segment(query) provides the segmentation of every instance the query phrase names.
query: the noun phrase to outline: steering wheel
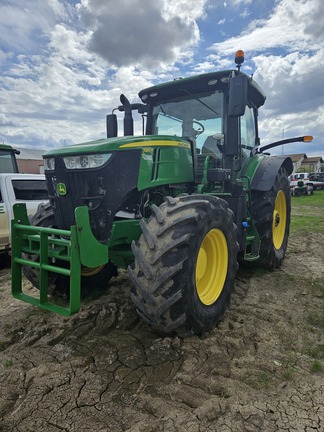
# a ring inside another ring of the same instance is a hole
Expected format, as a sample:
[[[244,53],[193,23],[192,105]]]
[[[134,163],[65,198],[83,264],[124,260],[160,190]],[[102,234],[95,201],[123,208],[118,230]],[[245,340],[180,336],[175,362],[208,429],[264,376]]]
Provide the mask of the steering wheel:
[[[205,130],[205,128],[203,124],[195,120],[193,120],[193,124],[196,124],[202,129],[198,130],[200,129],[194,129],[194,130],[196,134],[196,136],[198,136],[204,132]]]

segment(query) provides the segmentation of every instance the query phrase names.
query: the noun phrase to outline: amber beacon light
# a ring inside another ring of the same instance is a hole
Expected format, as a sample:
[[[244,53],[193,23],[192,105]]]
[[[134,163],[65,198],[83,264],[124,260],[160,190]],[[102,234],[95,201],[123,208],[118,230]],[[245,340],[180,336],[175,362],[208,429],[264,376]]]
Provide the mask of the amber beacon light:
[[[312,142],[313,138],[313,136],[304,136],[303,139],[304,142]]]
[[[235,63],[239,65],[241,65],[244,61],[244,51],[242,50],[238,50],[237,52],[236,50],[235,57]]]

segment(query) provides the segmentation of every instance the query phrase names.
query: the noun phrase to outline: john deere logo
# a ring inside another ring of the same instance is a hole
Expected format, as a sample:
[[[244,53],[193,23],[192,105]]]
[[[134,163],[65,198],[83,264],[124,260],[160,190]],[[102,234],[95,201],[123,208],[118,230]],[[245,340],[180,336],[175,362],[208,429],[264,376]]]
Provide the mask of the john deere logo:
[[[66,185],[63,183],[58,183],[57,186],[57,191],[59,195],[66,195],[67,193]]]

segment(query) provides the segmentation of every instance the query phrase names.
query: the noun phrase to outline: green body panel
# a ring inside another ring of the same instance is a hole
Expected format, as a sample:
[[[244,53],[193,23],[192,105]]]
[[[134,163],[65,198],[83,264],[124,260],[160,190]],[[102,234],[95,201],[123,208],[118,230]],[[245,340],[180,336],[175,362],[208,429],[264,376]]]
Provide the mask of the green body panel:
[[[1,150],[10,151],[14,151],[13,147],[9,145],[4,144],[0,144],[0,152]]]
[[[111,238],[107,245],[109,252],[109,257],[114,264],[119,267],[126,269],[134,260],[132,251],[131,250],[131,244],[133,240],[138,240],[142,232],[140,226],[140,221],[137,219],[133,219],[131,220],[123,220],[114,222],[112,228],[111,234]]]
[[[152,135],[148,136],[131,136],[110,138],[100,139],[95,141],[87,142],[58,149],[54,149],[44,154],[44,157],[50,157],[58,155],[66,156],[75,155],[86,154],[103,153],[126,150],[127,151],[134,149],[149,147],[153,147],[161,145],[161,140],[166,146],[168,142],[170,146],[182,146],[186,148],[191,148],[187,140],[177,137],[164,135],[160,136]]]
[[[240,176],[241,176],[244,183],[244,187],[248,192],[250,189],[250,185],[253,178],[258,168],[261,163],[267,156],[262,154],[257,154],[247,159],[244,164],[241,171]]]
[[[143,148],[140,165],[140,170],[137,188],[141,190],[158,186],[186,182],[192,182],[194,178],[192,156],[190,147],[172,147],[165,146],[157,148],[149,147]]]
[[[79,207],[75,209],[75,214],[77,229],[79,245],[79,251],[81,264],[87,267],[96,267],[108,263],[108,248],[104,245],[97,241],[92,232],[90,227],[89,212],[87,207]]]
[[[244,252],[244,261],[256,261],[260,258],[259,253],[261,243],[259,235],[257,230],[252,220],[251,216],[248,211],[247,221],[249,226],[246,231],[246,248]],[[262,154],[257,154],[247,159],[243,165],[240,175],[243,182],[243,186],[247,193],[247,208],[249,208],[250,192],[250,186],[253,178],[257,170],[261,163],[267,156]]]

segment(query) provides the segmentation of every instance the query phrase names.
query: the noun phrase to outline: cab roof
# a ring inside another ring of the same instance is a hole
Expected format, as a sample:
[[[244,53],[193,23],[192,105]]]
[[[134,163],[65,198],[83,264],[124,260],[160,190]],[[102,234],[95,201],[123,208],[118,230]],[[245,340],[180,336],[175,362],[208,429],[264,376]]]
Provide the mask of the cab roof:
[[[214,86],[225,89],[228,85],[230,76],[233,72],[236,74],[238,73],[236,69],[229,69],[231,70],[226,70],[197,75],[189,77],[176,79],[175,80],[163,83],[141,90],[138,95],[144,103],[156,100],[160,101],[183,96],[188,92],[196,94],[203,93],[209,90],[209,88],[212,93]],[[257,83],[253,79],[253,78],[241,72],[239,73],[246,76],[248,80],[248,99],[258,108],[264,104],[266,97],[264,93]]]

